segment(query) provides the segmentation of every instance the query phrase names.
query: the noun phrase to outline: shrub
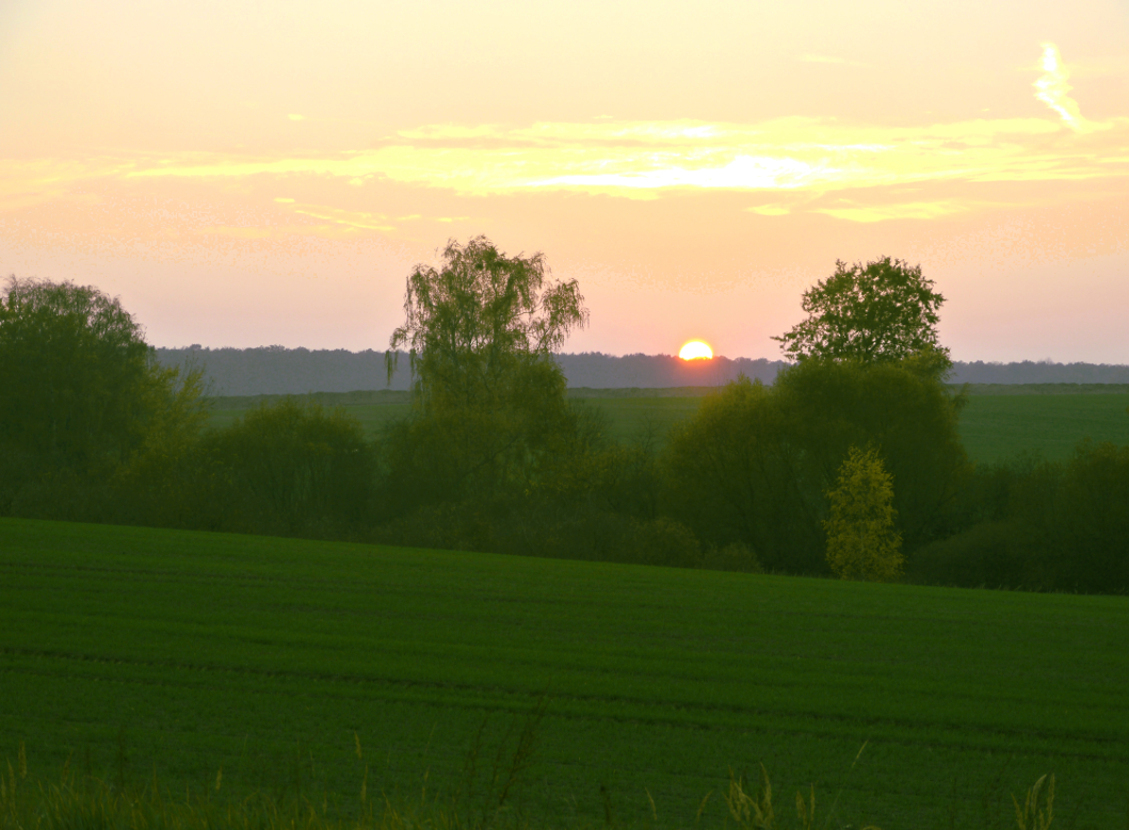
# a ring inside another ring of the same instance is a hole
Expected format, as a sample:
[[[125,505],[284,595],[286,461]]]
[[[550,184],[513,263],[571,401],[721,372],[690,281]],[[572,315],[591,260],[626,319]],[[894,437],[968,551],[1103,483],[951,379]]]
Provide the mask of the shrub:
[[[228,428],[209,435],[204,441],[205,467],[229,500],[228,520],[235,528],[267,532],[322,533],[333,527],[348,527],[363,521],[371,511],[376,471],[374,453],[359,421],[342,410],[326,411],[318,405],[303,405],[289,397],[276,404],[253,408]]]
[[[1026,557],[1022,534],[1013,523],[1001,521],[990,521],[977,524],[949,538],[928,544],[914,553],[907,566],[907,576],[911,581],[926,584],[960,587],[1019,588],[1030,585],[1032,581],[1029,564],[1029,549]]]
[[[1054,514],[1055,529],[1049,536],[1053,541],[1049,565],[1056,583],[1063,588],[1096,593],[1129,593],[1129,446],[1118,447],[1110,443],[1085,443],[1080,445],[1065,469],[1058,489]]]

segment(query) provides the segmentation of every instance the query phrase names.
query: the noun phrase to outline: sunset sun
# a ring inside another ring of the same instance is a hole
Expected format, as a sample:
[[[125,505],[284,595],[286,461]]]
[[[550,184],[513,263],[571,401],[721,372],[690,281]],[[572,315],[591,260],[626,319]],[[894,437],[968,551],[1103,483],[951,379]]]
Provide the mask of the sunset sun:
[[[679,353],[679,357],[684,360],[709,359],[713,359],[713,352],[710,346],[702,340],[692,340],[683,345]]]

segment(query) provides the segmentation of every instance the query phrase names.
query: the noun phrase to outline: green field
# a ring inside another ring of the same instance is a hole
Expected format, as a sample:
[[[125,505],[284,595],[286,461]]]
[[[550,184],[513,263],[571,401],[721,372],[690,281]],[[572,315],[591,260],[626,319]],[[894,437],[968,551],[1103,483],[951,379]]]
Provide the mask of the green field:
[[[1111,391],[1073,391],[1074,385],[1009,386],[971,387],[968,404],[962,412],[960,430],[970,458],[991,463],[1031,451],[1053,461],[1068,458],[1080,440],[1109,441],[1120,445],[1129,444],[1129,389],[1118,385]],[[618,441],[660,440],[674,423],[695,413],[707,388],[673,390],[572,390],[572,397],[579,406],[594,409],[605,417],[609,435]],[[329,406],[342,405],[363,424],[369,435],[376,435],[385,424],[409,414],[408,393],[377,392],[305,396]],[[218,398],[212,414],[212,425],[227,426],[248,407],[262,398]]]
[[[1045,772],[1057,775],[1056,827],[1122,828],[1129,819],[1129,599],[925,588],[402,549],[257,537],[0,519],[0,765],[25,741],[32,773],[49,779],[67,759],[102,775],[157,776],[173,789],[210,785],[221,767],[227,792],[295,786],[327,791],[346,808],[356,802],[366,764],[370,791],[404,794],[457,785],[480,725],[491,748],[547,694],[547,714],[537,730],[537,756],[519,796],[525,810],[556,826],[604,823],[603,785],[616,821],[646,824],[652,795],[659,827],[690,827],[706,793],[702,827],[723,825],[720,791],[732,770],[768,768],[783,813],[799,788],[814,783],[821,814],[842,790],[832,827],[875,823],[884,829],[1015,827],[1009,793],[1019,794]]]
[[[1095,441],[1109,441],[1119,445],[1129,445],[1129,393],[1102,393],[971,395],[961,418],[960,431],[970,457],[979,461],[996,461],[1010,458],[1025,452],[1035,452],[1050,460],[1067,459],[1079,441],[1089,438]]]

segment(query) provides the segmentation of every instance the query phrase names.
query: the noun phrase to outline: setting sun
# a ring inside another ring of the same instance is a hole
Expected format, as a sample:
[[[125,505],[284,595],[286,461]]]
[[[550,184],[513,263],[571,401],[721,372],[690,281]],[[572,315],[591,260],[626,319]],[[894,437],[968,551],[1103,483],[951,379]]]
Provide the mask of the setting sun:
[[[710,346],[702,340],[692,340],[683,345],[679,353],[679,357],[684,360],[709,359],[713,359],[713,352]]]

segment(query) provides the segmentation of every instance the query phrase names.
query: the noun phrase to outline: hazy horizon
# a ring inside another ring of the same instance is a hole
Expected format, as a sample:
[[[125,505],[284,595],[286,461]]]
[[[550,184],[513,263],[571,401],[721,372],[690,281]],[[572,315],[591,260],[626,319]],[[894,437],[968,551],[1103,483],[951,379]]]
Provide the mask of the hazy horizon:
[[[361,349],[348,349],[341,347],[284,346],[280,344],[261,344],[254,346],[207,346],[197,343],[174,346],[151,344],[155,349],[167,351],[189,351],[195,349],[218,351],[223,350],[260,350],[280,348],[292,351],[303,349],[310,352],[325,351],[343,351],[356,355],[372,352],[382,354],[386,352],[386,348],[368,347]],[[1076,364],[1120,367],[1129,366],[1129,362],[1116,363],[1089,361],[1057,361],[1050,358],[1033,359],[1027,358],[1022,360],[1000,361],[977,359],[953,361],[962,364],[986,364],[1002,366],[1027,363],[1038,365],[1061,366]],[[648,353],[642,351],[619,353],[602,352],[597,350],[580,351],[565,349],[551,353],[556,357],[600,356],[617,359],[632,357],[661,358],[678,359],[677,353],[663,352]],[[713,354],[712,360],[736,362],[743,361],[766,361],[770,363],[791,363],[782,355],[735,355]],[[394,350],[405,356],[404,350]]]

